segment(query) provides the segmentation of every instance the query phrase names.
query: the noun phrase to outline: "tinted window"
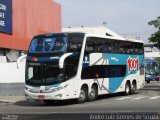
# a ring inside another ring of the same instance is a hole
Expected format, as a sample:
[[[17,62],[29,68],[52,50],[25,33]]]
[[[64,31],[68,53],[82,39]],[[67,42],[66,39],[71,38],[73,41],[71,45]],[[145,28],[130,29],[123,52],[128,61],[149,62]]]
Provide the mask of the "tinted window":
[[[68,52],[80,52],[82,47],[83,40],[84,36],[80,35],[71,35],[73,36],[69,36],[68,39],[69,43],[68,41]]]
[[[74,34],[54,34],[50,36],[45,36],[45,35],[34,37],[34,38],[31,43],[29,50],[29,53],[53,53],[57,52],[55,53],[62,52],[79,52],[81,51],[84,35],[85,34],[76,33]]]
[[[65,37],[45,37],[47,38],[43,37],[45,38],[36,38],[32,40],[31,45],[29,51],[31,53],[42,53],[57,52],[65,52],[66,48],[67,40],[66,42],[67,38]]]
[[[98,52],[97,47],[97,39],[95,38],[87,38],[86,44],[86,48],[85,49],[87,53],[94,53]]]
[[[94,65],[96,66],[92,66],[84,68],[83,67],[81,78],[84,79],[88,79],[103,78],[109,78],[120,77],[124,77],[126,73],[126,65]]]
[[[92,37],[88,37],[90,38],[87,38],[85,51],[89,54],[90,53],[105,53],[122,54],[142,54],[144,53],[143,44],[141,43],[134,42],[124,41],[111,39],[107,39]]]
[[[133,49],[135,54],[143,54],[144,52],[144,48],[142,43],[132,43],[134,44],[133,47],[134,45]]]

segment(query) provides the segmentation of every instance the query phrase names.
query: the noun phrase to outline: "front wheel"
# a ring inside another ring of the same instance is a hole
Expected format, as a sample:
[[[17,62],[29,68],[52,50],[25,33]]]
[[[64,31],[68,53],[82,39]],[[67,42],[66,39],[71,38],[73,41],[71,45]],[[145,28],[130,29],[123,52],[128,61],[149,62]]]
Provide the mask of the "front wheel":
[[[94,85],[93,87],[92,85],[91,90],[89,94],[88,101],[92,101],[96,100],[98,95],[98,91],[96,87]]]
[[[88,93],[87,89],[84,87],[82,87],[80,93],[79,97],[77,102],[79,103],[83,103],[87,101]]]

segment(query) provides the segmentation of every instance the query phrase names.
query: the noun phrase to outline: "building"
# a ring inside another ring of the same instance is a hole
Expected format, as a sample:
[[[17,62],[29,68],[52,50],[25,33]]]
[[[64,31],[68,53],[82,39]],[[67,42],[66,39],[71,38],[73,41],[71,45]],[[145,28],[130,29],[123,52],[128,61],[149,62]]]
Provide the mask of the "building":
[[[0,56],[7,56],[7,59],[10,59],[10,61],[14,61],[15,57],[19,51],[27,51],[29,46],[30,42],[34,35],[43,33],[54,32],[60,32],[61,30],[61,6],[57,3],[52,0],[0,0]]]

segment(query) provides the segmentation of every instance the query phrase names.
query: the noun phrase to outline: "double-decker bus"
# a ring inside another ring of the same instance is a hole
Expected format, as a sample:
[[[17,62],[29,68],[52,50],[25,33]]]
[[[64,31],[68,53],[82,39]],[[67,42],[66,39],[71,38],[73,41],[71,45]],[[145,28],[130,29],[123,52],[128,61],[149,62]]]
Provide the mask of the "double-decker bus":
[[[125,38],[121,39],[111,36],[104,36],[87,33],[79,32],[68,32],[64,33],[58,33],[39,35],[35,36],[31,42],[29,50],[27,56],[26,62],[25,95],[27,100],[42,100],[47,103],[50,103],[51,101],[58,100],[77,99],[78,103],[83,103],[87,101],[92,101],[96,99],[98,95],[109,94],[114,93],[123,92],[127,95],[132,94],[138,89],[142,88],[144,85],[144,71],[143,62],[144,56],[143,43],[138,40],[128,40]]]

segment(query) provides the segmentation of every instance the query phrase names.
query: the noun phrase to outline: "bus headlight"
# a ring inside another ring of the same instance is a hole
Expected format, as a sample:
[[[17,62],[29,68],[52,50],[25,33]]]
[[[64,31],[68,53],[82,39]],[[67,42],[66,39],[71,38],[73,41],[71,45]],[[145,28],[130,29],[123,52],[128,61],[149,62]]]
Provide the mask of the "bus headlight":
[[[25,86],[25,90],[29,91],[30,89],[29,88]]]
[[[40,90],[40,88],[30,88],[26,86],[25,85],[25,90],[33,93],[50,93],[58,91],[63,89],[67,87],[69,85],[64,85],[66,86],[62,86],[55,88],[44,90]]]
[[[69,85],[64,85],[66,86],[62,86],[52,89],[52,92],[55,92],[63,89],[67,87]]]

